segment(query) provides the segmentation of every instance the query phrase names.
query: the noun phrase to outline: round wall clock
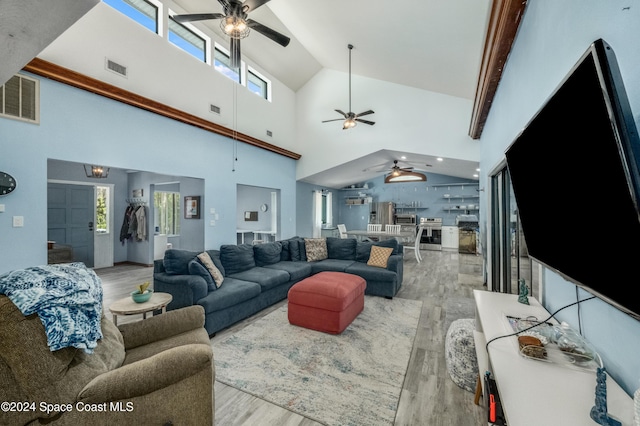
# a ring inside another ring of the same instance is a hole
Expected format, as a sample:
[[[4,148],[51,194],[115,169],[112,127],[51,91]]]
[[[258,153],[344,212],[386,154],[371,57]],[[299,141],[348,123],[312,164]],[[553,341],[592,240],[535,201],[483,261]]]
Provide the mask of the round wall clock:
[[[0,172],[0,196],[8,194],[15,190],[16,186],[16,182],[15,178],[8,174],[4,172]]]
[[[268,209],[268,205],[266,204],[262,204],[261,206],[261,210],[264,212],[266,212]]]

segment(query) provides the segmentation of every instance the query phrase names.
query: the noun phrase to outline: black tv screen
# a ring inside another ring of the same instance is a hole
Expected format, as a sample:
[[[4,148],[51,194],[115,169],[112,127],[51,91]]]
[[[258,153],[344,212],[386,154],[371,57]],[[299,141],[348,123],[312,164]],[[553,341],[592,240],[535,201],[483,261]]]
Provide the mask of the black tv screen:
[[[606,42],[597,39],[589,48],[560,85],[506,151],[506,158],[522,228],[529,255],[559,274],[635,318],[640,320],[640,298],[636,296],[640,281],[636,268],[640,265],[640,218],[638,208],[640,185],[640,142],[614,52]]]

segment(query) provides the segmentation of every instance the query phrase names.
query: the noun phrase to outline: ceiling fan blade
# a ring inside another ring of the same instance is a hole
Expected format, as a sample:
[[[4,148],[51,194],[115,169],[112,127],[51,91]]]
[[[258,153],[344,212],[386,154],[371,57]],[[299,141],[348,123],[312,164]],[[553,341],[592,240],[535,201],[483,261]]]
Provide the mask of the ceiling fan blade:
[[[230,38],[230,68],[235,70],[239,69],[241,62],[241,58],[240,39]]]
[[[271,0],[245,0],[243,4],[243,10],[244,10],[246,14],[258,8],[266,3]]]
[[[342,121],[345,119],[340,118],[339,119],[335,119],[327,120],[322,121],[322,123],[337,121]]]
[[[290,38],[270,28],[251,19],[247,19],[246,22],[249,27],[284,47],[286,47],[290,42]]]
[[[399,170],[404,171],[411,171],[415,168],[413,167],[407,167],[405,168],[399,168]]]
[[[357,118],[356,117],[355,121],[364,123],[369,125],[373,125],[376,123],[371,121],[370,121]]]
[[[335,111],[343,115],[345,119],[349,117],[347,113],[343,112],[342,110],[336,109],[335,110]]]
[[[356,115],[356,117],[358,117],[366,115],[373,114],[374,112],[373,110],[369,110],[364,112],[363,112]]]
[[[220,19],[225,17],[225,15],[218,13],[200,13],[198,14],[188,14],[174,15],[173,18],[176,21],[180,23],[205,20]]]

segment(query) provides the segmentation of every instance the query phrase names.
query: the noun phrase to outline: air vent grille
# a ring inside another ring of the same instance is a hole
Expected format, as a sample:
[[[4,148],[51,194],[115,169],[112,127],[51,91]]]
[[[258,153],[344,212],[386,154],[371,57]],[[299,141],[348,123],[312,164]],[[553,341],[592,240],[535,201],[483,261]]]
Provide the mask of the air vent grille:
[[[270,137],[274,136],[273,135],[272,131],[268,130],[266,130],[266,135]]]
[[[123,65],[117,63],[109,59],[106,59],[106,68],[109,70],[122,76],[127,77],[127,67]]]
[[[210,107],[210,112],[217,114],[220,114],[221,112],[221,108],[218,106],[211,104]]]

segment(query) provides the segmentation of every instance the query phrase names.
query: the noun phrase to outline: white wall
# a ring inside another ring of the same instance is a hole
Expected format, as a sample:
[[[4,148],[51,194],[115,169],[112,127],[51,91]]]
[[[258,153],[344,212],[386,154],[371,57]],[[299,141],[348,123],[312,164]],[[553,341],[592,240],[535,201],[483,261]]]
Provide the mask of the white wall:
[[[360,123],[355,130],[342,131],[342,122],[321,123],[325,120],[341,118],[335,108],[349,113],[348,84],[348,74],[324,68],[296,93],[296,129],[297,150],[304,154],[298,165],[296,178],[300,179],[381,149],[392,149],[473,161],[479,161],[480,147],[478,142],[467,136],[473,101],[369,78],[352,75],[352,110],[355,114],[371,109],[376,113],[362,118],[376,122],[373,126]]]
[[[230,128],[234,127],[234,105],[237,105],[236,130],[295,152],[294,133],[290,118],[294,116],[295,94],[244,55],[242,59],[272,81],[273,102],[263,99],[218,72],[211,66],[204,63],[170,43],[167,39],[153,33],[113,8],[101,2],[43,51],[38,57],[124,89]],[[105,57],[127,67],[129,73],[127,79],[105,68]],[[210,103],[221,107],[221,116],[210,112]],[[266,136],[266,129],[273,131],[273,137]],[[218,40],[224,46],[228,45],[226,41]],[[237,95],[237,104],[233,103]]]

